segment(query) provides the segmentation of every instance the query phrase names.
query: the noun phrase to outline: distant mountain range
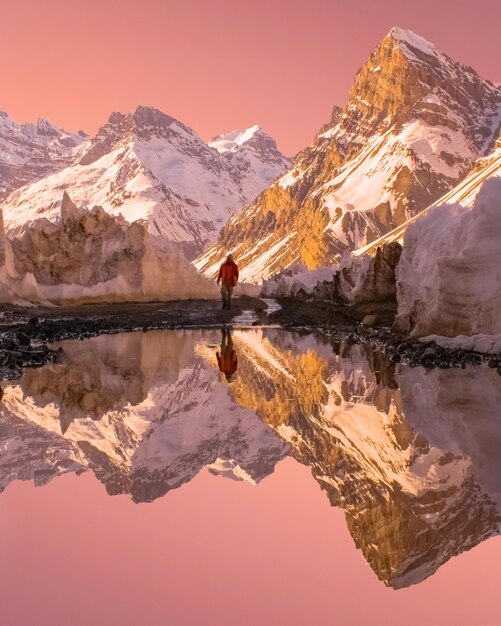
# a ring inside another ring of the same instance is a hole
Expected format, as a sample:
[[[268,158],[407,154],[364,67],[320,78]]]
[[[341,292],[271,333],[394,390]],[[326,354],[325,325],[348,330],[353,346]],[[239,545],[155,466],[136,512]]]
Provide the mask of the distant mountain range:
[[[465,190],[491,174],[500,158],[501,88],[462,63],[456,62],[419,35],[394,27],[375,49],[356,76],[345,108],[334,107],[330,121],[323,125],[311,144],[290,162],[278,149],[274,140],[257,126],[224,134],[206,143],[191,128],[153,108],[139,107],[130,114],[114,113],[94,137],[66,132],[41,119],[36,125],[17,125],[4,113],[0,113],[0,202],[7,238],[17,238],[42,216],[55,223],[60,220],[63,192],[67,191],[77,206],[99,206],[112,215],[122,214],[128,222],[145,219],[150,236],[178,245],[201,272],[213,277],[222,258],[230,251],[238,259],[242,280],[257,283],[286,268],[301,264],[310,269],[335,262],[346,251],[372,251],[382,242],[401,239],[408,223],[434,203],[466,198]]]
[[[36,124],[17,124],[4,112],[0,110],[0,203],[14,190],[66,167],[78,158],[79,148],[88,138],[82,130],[77,134],[68,133],[56,127],[46,120],[40,118]]]
[[[64,190],[68,192],[74,202],[92,207],[97,204],[113,215],[121,214],[130,222],[140,219],[146,220],[151,234],[180,245],[189,258],[201,252],[206,244],[213,242],[229,217],[251,201],[290,164],[279,151],[274,140],[257,126],[219,136],[207,145],[191,128],[153,108],[140,106],[131,114],[113,113],[95,137],[89,138],[83,134],[71,135],[42,120],[35,125],[17,125],[4,113],[0,113],[0,199],[7,235],[11,237],[19,236],[32,222],[44,216],[53,222],[58,219]]]

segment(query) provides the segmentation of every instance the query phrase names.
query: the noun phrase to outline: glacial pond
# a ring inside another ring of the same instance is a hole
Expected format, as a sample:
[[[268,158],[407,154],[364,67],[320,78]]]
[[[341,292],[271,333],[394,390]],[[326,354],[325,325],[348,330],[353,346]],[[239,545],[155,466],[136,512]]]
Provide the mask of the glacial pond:
[[[197,625],[276,625],[493,626],[500,623],[499,586],[501,567],[501,514],[501,376],[487,367],[427,371],[394,364],[365,345],[342,345],[329,338],[260,328],[234,331],[158,331],[108,335],[60,344],[65,352],[61,362],[26,371],[20,380],[4,384],[0,408],[0,540],[2,576],[1,624],[6,626]]]

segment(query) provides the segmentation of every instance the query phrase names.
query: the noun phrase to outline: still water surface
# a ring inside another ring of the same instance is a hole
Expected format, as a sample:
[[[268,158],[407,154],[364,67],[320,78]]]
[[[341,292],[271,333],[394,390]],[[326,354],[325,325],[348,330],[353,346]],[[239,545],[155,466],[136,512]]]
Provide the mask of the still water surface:
[[[64,362],[26,371],[21,381],[5,386],[0,412],[0,543],[2,558],[2,593],[0,624],[8,626],[113,624],[246,625],[478,624],[488,626],[501,623],[498,586],[501,569],[501,542],[495,537],[501,525],[501,376],[486,368],[423,371],[394,365],[364,345],[346,345],[276,329],[221,331],[161,331],[116,335],[63,344]]]

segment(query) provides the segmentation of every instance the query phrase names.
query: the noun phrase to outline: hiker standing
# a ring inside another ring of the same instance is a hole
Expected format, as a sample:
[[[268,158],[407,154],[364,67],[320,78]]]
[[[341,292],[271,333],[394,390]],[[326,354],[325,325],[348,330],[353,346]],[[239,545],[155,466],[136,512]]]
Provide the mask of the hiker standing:
[[[233,259],[233,255],[229,254],[226,260],[220,268],[217,280],[217,284],[221,283],[221,290],[223,309],[230,309],[233,290],[237,283],[239,275],[238,268]]]

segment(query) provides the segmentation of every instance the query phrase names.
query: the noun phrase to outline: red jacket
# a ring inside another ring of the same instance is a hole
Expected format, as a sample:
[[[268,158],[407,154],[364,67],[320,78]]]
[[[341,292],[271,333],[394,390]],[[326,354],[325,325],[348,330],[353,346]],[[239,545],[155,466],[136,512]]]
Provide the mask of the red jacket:
[[[238,358],[235,349],[227,349],[222,352],[221,356],[218,351],[216,355],[219,368],[221,372],[227,376],[232,376],[236,372],[238,364]]]
[[[219,271],[218,278],[218,283],[221,279],[223,283],[228,284],[232,284],[234,288],[236,285],[238,280],[239,274],[237,265],[232,261],[227,261],[223,263]]]

